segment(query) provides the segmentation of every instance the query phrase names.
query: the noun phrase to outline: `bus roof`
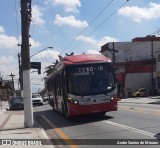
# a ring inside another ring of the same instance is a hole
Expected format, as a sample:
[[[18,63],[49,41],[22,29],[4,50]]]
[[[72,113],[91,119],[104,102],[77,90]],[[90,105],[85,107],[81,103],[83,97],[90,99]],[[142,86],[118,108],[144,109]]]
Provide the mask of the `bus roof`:
[[[80,54],[82,55],[77,55],[67,56],[62,59],[62,61],[65,65],[77,63],[90,62],[98,62],[96,61],[103,62],[111,62],[111,59],[104,56],[105,55],[99,54]]]
[[[47,78],[46,81],[56,72],[60,69],[62,69],[64,66],[65,65],[75,64],[84,63],[104,62],[111,62],[111,59],[104,56],[105,55],[99,54],[80,54],[82,55],[77,55],[67,56],[62,59],[56,66],[57,71],[56,69],[56,71],[51,73]]]

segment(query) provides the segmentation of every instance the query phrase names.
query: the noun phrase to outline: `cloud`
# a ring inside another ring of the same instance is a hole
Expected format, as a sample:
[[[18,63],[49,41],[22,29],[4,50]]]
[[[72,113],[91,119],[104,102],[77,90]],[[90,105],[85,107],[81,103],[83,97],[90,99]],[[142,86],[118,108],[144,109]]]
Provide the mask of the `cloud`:
[[[9,36],[5,34],[4,35],[5,30],[3,26],[0,26],[0,33],[3,33],[1,34],[0,35],[0,48],[9,49],[16,49],[17,47],[17,45],[19,42],[20,44],[22,39],[20,35],[18,38],[18,39],[14,36]],[[29,38],[30,42],[30,43],[33,49],[34,48],[39,47],[41,45],[39,41],[36,41],[31,38]]]
[[[8,36],[4,34],[0,34],[0,48],[12,49],[13,47],[15,49],[17,47],[18,39],[17,41],[16,37],[12,36]]]
[[[17,74],[18,65],[17,63],[17,59],[12,56],[0,56],[0,60],[1,58],[0,63],[1,67],[0,72],[3,77],[3,79],[7,80],[10,79],[8,80],[12,79],[8,76],[11,72],[17,76],[15,77],[17,77],[19,76],[15,74]]]
[[[78,40],[92,44],[96,44],[97,42],[97,40],[93,38],[86,36],[81,35],[81,36],[76,37],[76,40]]]
[[[3,66],[1,65],[5,66],[12,63],[14,60],[15,59],[11,56],[6,57],[8,56],[0,56],[1,61],[0,59],[0,65]]]
[[[98,54],[101,48],[101,46],[109,42],[116,42],[119,40],[113,37],[106,36],[98,40],[93,37],[85,36],[81,35],[81,36],[76,37],[76,40],[78,40],[89,44],[89,48],[91,49],[87,49],[86,52],[86,53],[91,54]],[[87,46],[86,48],[88,48]]]
[[[78,12],[78,7],[81,7],[81,3],[80,0],[53,0],[53,5],[57,5],[64,6],[65,11],[68,12]]]
[[[39,59],[44,59],[42,58],[47,59],[45,58],[51,59],[52,57],[53,61],[56,59],[58,59],[58,55],[60,55],[60,52],[55,50],[47,50],[42,52],[41,52],[33,57]]]
[[[129,6],[122,8],[118,11],[119,15],[121,15],[125,17],[127,17],[131,19],[136,22],[142,22],[144,20],[148,20],[155,19],[160,17],[160,4],[152,3],[152,1],[149,5],[149,8],[140,8],[136,6],[129,7]]]
[[[5,31],[4,27],[0,25],[0,33],[4,33]]]
[[[36,41],[31,38],[29,38],[30,42],[32,48],[40,47],[41,45],[39,41]]]
[[[89,49],[89,51],[88,49],[86,53],[89,54],[99,54],[99,51],[95,50],[93,50]]]
[[[81,36],[76,37],[76,40],[78,40],[88,43],[97,47],[99,47],[107,43],[108,42],[115,42],[119,40],[113,37],[106,36],[102,38],[99,40],[95,39],[92,37],[85,36],[81,35]]]
[[[32,20],[34,23],[35,24],[41,26],[45,24],[45,20],[42,18],[43,14],[41,10],[38,6],[33,5],[32,8]]]
[[[62,17],[58,14],[57,14],[55,19],[54,24],[61,26],[63,25],[67,25],[77,28],[84,28],[88,26],[88,25],[87,21],[84,21],[76,20],[74,16],[70,15],[72,16],[64,17]]]
[[[118,42],[118,39],[114,38],[115,37],[106,36],[104,37],[99,40],[98,41],[98,45],[101,46],[109,42]]]

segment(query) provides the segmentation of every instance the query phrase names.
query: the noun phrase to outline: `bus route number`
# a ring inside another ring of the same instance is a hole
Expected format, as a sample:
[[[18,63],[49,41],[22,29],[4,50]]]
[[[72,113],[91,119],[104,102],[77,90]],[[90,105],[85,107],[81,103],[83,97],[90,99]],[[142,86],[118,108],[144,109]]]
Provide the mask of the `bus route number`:
[[[103,71],[104,67],[103,69],[103,66],[91,67],[93,66],[89,67],[78,68],[78,71],[79,73],[88,72],[101,71]]]

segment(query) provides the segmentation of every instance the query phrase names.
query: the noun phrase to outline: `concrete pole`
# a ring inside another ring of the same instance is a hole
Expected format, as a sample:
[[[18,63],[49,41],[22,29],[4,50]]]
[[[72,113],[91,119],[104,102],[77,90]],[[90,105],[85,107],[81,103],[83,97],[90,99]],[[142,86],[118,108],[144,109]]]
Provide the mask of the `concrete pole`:
[[[32,127],[33,125],[34,120],[33,119],[33,111],[31,95],[31,89],[30,72],[30,57],[29,40],[29,29],[31,18],[31,1],[25,0],[21,0],[21,14],[22,32],[22,37],[21,54],[21,58],[23,74],[23,89],[24,107],[24,126],[27,127]],[[30,1],[30,5],[29,3]]]
[[[154,83],[153,85],[154,81],[153,75],[154,71],[154,67],[153,54],[153,37],[151,35],[151,60],[152,66],[151,79],[151,92],[153,96],[153,91],[154,85],[153,87]]]

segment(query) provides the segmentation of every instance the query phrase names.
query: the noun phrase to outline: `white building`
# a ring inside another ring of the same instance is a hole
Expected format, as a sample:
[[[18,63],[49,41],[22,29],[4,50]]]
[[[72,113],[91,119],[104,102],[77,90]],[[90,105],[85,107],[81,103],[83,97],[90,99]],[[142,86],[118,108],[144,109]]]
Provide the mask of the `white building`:
[[[156,89],[160,89],[160,37],[152,36],[149,36],[145,37],[138,37],[133,39],[132,42],[110,42],[102,46],[100,52],[107,57],[110,57],[115,65],[117,69],[117,75],[119,90],[120,92],[125,91],[125,96],[127,96],[132,92],[139,88],[143,88],[142,87],[146,88],[151,91],[151,90]],[[117,52],[113,52],[117,50],[119,51]]]

